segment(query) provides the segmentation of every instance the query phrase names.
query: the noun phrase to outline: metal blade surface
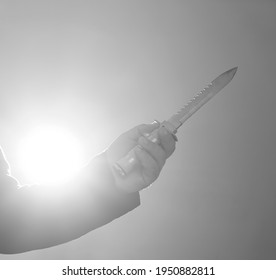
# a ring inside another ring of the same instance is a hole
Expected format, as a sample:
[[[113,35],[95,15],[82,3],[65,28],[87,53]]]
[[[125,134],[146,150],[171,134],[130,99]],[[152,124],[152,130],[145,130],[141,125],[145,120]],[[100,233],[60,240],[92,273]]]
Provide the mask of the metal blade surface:
[[[179,111],[166,121],[172,129],[176,134],[177,129],[190,117],[206,103],[220,91],[232,80],[237,70],[237,66],[225,72],[219,76],[215,79],[208,85],[198,94],[192,99],[183,107]]]

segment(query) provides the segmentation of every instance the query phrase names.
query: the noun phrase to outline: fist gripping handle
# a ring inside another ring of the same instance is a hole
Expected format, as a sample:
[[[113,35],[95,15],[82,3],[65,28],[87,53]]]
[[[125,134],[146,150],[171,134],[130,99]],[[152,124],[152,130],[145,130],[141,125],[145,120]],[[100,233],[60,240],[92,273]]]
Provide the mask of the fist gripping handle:
[[[116,162],[113,166],[114,170],[121,176],[124,177],[128,175],[132,170],[134,170],[138,162],[138,161],[135,154],[135,148],[132,148],[126,156]],[[176,141],[177,141],[177,139],[176,134],[175,136],[176,131],[168,122],[164,121],[165,122],[162,122],[160,126],[166,128]],[[160,144],[160,141],[158,135],[158,129],[160,128],[158,128],[152,132],[147,138],[154,143],[159,144]],[[157,121],[156,121],[156,122],[160,123]]]

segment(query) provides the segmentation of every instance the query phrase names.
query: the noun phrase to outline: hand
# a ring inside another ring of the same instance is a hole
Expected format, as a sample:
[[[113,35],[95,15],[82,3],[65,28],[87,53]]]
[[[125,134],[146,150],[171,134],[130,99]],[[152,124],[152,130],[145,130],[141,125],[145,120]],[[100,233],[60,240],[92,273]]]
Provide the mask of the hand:
[[[138,191],[152,184],[158,177],[167,159],[175,150],[175,138],[165,127],[160,127],[158,121],[151,124],[145,124],[139,125],[124,133],[115,140],[106,151],[108,161],[112,171],[117,187],[127,192],[133,192]],[[135,159],[137,163],[131,172],[125,176],[121,176],[113,167],[116,162],[126,156],[133,148],[133,150]],[[158,129],[159,144],[154,143],[152,142],[144,136],[155,130]]]

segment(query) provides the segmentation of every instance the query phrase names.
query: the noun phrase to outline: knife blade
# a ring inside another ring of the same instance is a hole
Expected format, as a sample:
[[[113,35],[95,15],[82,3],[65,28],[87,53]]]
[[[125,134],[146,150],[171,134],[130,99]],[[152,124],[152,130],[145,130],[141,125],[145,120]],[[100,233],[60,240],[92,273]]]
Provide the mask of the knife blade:
[[[185,121],[189,118],[205,104],[226,86],[233,78],[237,71],[238,67],[235,67],[223,73],[216,78],[201,91],[185,105],[176,113],[171,116],[168,120],[163,121],[160,125],[166,128],[172,135],[177,142],[177,139],[175,135],[178,129],[182,126]],[[126,156],[118,161],[113,165],[114,169],[119,175],[124,177],[132,171],[137,163],[134,150],[131,150]],[[151,133],[148,137],[151,141],[155,143],[159,143],[158,133],[158,129]]]

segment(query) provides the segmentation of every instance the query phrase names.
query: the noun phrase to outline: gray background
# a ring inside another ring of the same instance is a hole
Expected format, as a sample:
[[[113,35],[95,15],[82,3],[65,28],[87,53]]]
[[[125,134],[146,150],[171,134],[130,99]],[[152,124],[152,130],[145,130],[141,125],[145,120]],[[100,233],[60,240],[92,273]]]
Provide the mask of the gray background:
[[[276,73],[276,2],[272,0],[253,1],[197,0],[91,1],[54,0],[42,1],[0,1],[0,127],[1,145],[5,151],[13,168],[13,174],[23,183],[29,183],[17,166],[16,148],[19,140],[26,131],[38,123],[54,123],[70,129],[81,138],[88,158],[103,150],[118,135],[137,124],[165,119],[219,74],[235,66],[239,67],[237,74],[231,83],[182,127],[178,134],[177,150],[167,163],[162,173],[154,185],[141,193],[142,205],[127,215],[75,241],[49,249],[12,256],[0,255],[2,259],[276,259],[275,233],[276,191],[275,169],[276,117],[275,109],[276,103],[275,83]]]

